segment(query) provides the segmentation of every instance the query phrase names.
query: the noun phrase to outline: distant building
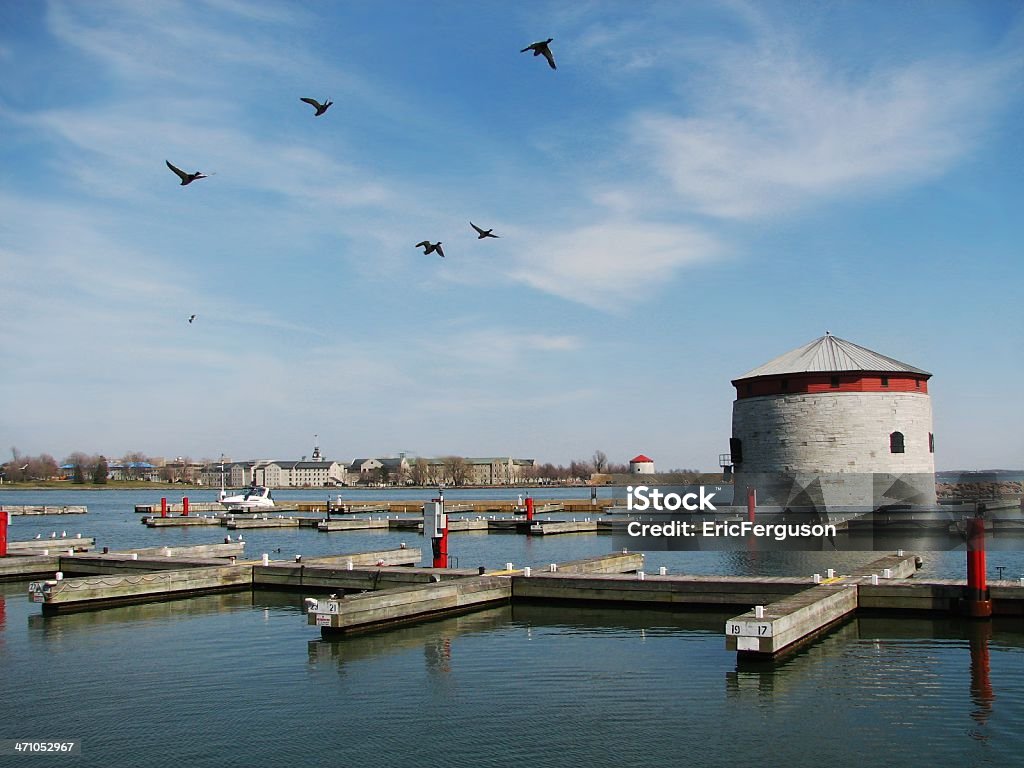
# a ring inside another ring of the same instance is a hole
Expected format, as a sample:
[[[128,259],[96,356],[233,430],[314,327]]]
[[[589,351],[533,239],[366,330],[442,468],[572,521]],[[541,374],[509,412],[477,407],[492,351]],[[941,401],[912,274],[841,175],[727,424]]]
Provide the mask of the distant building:
[[[641,453],[629,461],[629,470],[630,474],[655,474],[655,467],[654,460]]]

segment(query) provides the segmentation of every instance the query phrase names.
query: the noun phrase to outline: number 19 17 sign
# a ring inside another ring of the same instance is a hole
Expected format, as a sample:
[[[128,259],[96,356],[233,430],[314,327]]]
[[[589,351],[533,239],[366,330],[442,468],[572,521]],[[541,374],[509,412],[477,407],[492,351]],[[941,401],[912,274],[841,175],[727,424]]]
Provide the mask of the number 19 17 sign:
[[[772,624],[763,622],[737,621],[731,621],[726,624],[726,634],[731,636],[754,637],[771,637],[773,633]]]

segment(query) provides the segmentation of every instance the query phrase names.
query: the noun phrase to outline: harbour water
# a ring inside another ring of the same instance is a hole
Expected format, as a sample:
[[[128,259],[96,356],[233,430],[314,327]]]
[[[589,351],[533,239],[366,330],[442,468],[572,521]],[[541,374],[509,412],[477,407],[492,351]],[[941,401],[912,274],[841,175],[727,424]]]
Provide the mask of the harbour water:
[[[82,739],[82,756],[0,756],[0,766],[45,765],[120,766],[310,766],[360,764],[380,766],[535,766],[772,765],[886,766],[920,762],[961,766],[1018,766],[1024,742],[1024,619],[975,623],[945,617],[857,618],[782,663],[760,667],[738,666],[735,654],[724,651],[723,623],[731,614],[516,605],[391,631],[327,641],[305,623],[301,594],[261,592],[219,595],[44,618],[26,596],[25,584],[0,584],[0,739]],[[159,491],[0,492],[3,504],[88,504],[87,516],[13,518],[12,539],[63,531],[97,537],[97,546],[154,546],[221,541],[222,528],[150,530],[141,525],[132,505],[159,501]],[[451,549],[463,566],[559,562],[609,551],[611,537],[591,535],[547,537],[468,533],[452,535]],[[666,564],[674,572],[741,574],[799,574],[871,560],[872,553],[679,553],[651,554],[650,569]],[[304,528],[245,531],[247,555],[269,552],[276,558],[422,544],[418,534],[368,531],[325,534]],[[964,552],[924,553],[926,575],[963,578]],[[1006,565],[1008,579],[1024,572],[1022,553],[1005,552],[988,565]],[[277,498],[326,498],[322,492],[281,492]]]

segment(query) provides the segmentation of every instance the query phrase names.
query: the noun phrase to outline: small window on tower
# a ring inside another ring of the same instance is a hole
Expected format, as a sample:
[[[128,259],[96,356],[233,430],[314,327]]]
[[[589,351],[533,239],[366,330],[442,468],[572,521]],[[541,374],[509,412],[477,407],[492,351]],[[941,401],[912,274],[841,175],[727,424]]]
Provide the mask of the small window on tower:
[[[788,379],[782,379],[780,384],[782,392],[783,391],[787,391],[789,388],[789,384]]]
[[[885,376],[881,376],[881,386],[884,387],[888,387],[889,385],[889,377]]]
[[[933,433],[929,433],[929,451],[930,453],[934,453],[934,435]]]
[[[920,389],[921,384],[921,380],[919,379],[915,379],[915,388]]]
[[[830,382],[831,388],[839,388],[840,380],[838,376],[832,376]]]
[[[904,453],[904,437],[903,433],[897,431],[890,434],[890,453]]]

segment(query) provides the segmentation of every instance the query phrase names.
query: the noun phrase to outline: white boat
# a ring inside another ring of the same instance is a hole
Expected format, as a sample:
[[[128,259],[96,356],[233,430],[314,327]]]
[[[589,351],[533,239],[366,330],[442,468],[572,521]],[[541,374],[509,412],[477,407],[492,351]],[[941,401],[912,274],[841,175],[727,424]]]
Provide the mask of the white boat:
[[[243,492],[229,496],[222,490],[218,501],[228,509],[239,510],[272,508],[275,506],[270,489],[263,486],[252,486]]]

